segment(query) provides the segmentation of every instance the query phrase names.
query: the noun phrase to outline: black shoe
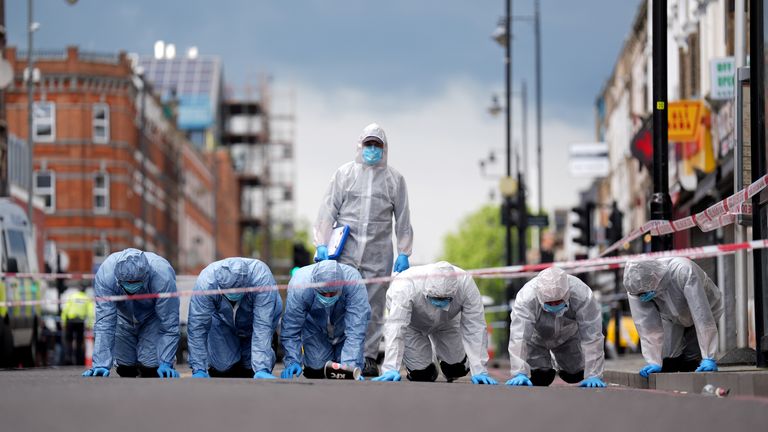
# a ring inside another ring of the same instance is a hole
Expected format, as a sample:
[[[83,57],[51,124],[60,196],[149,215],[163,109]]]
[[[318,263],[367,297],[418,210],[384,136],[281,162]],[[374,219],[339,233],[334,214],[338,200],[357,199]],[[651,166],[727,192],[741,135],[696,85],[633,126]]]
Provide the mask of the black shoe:
[[[362,371],[362,376],[367,377],[375,377],[379,376],[379,369],[375,359],[366,357],[364,367]]]

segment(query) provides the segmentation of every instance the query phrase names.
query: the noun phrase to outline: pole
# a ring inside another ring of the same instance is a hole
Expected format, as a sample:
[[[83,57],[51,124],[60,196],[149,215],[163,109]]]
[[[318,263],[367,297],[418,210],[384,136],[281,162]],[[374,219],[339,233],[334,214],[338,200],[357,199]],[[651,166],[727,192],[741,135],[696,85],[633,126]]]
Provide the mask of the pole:
[[[10,180],[8,174],[8,155],[9,151],[5,107],[5,91],[0,88],[0,196],[6,197],[10,195]],[[6,44],[5,9],[5,4],[4,0],[0,0],[0,53],[4,56]]]
[[[518,263],[525,264],[527,260],[526,253],[527,240],[526,236],[527,226],[526,185],[525,173],[527,172],[527,165],[528,161],[527,154],[527,92],[525,80],[522,83],[522,135],[522,164],[518,163],[518,222],[517,226],[518,236]]]
[[[543,198],[542,165],[542,79],[541,56],[541,43],[540,10],[539,0],[535,0],[534,22],[535,42],[535,68],[536,82],[535,86],[536,100],[537,156],[537,205],[539,214],[543,213]],[[539,230],[540,237],[542,230]]]
[[[512,172],[512,165],[511,158],[512,154],[511,145],[512,125],[511,116],[512,112],[511,93],[512,69],[511,71],[512,51],[511,24],[512,0],[506,0],[505,35],[505,94],[506,104],[505,108],[506,142],[506,176],[511,178]],[[511,227],[511,222],[508,217],[505,226],[505,240],[506,266],[512,265],[512,250]],[[512,203],[510,197],[505,197],[505,201],[507,205],[507,210],[511,208]]]
[[[671,216],[671,200],[669,195],[668,174],[668,144],[667,91],[667,0],[652,0],[652,8],[653,88],[653,183],[654,192],[650,204],[651,219],[658,220],[669,220]],[[652,251],[670,250],[672,246],[671,235],[653,237],[652,244]]]
[[[141,155],[141,162],[140,166],[142,193],[141,198],[142,244],[142,250],[147,250],[147,202],[146,159],[148,156],[146,149],[145,130],[146,126],[146,84],[143,75],[139,75],[140,87],[139,91],[140,103],[139,128],[139,148]]]
[[[528,163],[529,163],[528,156],[528,126],[527,119],[528,115],[527,86],[525,80],[523,80],[521,85],[522,113],[522,166],[523,178],[527,179],[526,174],[529,168]]]
[[[33,33],[33,0],[27,0],[28,18],[28,41],[27,64],[28,73],[27,82],[27,92],[28,102],[27,106],[28,112],[28,140],[29,162],[27,206],[27,216],[30,224],[33,226],[33,217],[34,163],[34,135],[33,131],[34,81]]]
[[[734,192],[741,189],[744,182],[743,175],[743,102],[742,82],[740,74],[745,58],[745,36],[744,25],[745,21],[744,0],[735,0],[734,50],[736,71],[736,105],[734,109],[734,117],[736,136],[736,140],[734,148]],[[736,348],[748,348],[748,324],[747,320],[748,312],[747,286],[748,282],[747,255],[745,251],[737,251],[734,256],[735,269],[734,274],[735,309],[734,307],[736,339]],[[744,242],[747,237],[747,232],[745,227],[739,224],[734,224],[734,242]]]
[[[762,0],[750,0],[750,51],[752,60],[750,67],[751,145],[751,166],[752,178],[758,178],[766,173],[765,150],[765,98],[764,35],[764,12]],[[755,250],[753,254],[754,299],[755,317],[756,353],[756,364],[759,368],[768,366],[765,353],[768,348],[765,336],[766,310],[765,306],[766,286],[764,275],[764,267],[765,263],[763,251]],[[765,238],[765,218],[761,201],[761,193],[752,198],[753,214],[753,239],[757,240]]]

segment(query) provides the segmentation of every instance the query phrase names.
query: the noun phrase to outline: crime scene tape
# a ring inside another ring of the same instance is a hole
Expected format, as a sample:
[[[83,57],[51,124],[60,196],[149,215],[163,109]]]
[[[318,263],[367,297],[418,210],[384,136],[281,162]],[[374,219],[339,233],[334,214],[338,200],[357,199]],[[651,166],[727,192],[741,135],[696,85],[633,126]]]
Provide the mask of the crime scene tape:
[[[610,270],[621,268],[626,262],[636,260],[651,260],[661,258],[684,257],[691,259],[699,259],[731,254],[741,250],[752,250],[768,248],[768,239],[745,242],[707,246],[612,257],[601,257],[589,259],[548,263],[476,269],[444,275],[441,277],[467,275],[484,279],[491,278],[514,279],[534,276],[540,271],[553,266],[559,267],[570,273],[579,273]],[[175,292],[104,296],[96,296],[93,300],[97,302],[115,302],[151,299],[163,299],[179,297],[242,293],[294,289],[312,289],[345,286],[351,283],[364,285],[391,282],[398,275],[355,280],[341,280],[290,285],[284,284],[209,290],[184,290]],[[13,300],[0,302],[0,307],[32,306],[63,303],[63,299],[41,299],[39,300]],[[407,279],[428,279],[429,275],[412,275]]]
[[[699,213],[672,221],[662,220],[652,220],[647,222],[607,248],[600,255],[604,256],[614,251],[649,232],[653,236],[667,235],[697,227],[704,232],[712,231],[719,228],[735,223],[739,215],[746,214],[751,214],[751,206],[747,201],[768,187],[768,174],[758,179],[747,187],[716,203]]]

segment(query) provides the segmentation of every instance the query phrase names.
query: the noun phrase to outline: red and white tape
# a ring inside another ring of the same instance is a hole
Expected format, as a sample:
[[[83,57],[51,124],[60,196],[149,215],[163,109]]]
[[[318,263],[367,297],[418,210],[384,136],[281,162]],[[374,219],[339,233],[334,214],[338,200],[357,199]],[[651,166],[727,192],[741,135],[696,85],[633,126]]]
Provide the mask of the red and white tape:
[[[530,277],[542,270],[553,266],[560,267],[570,273],[581,273],[617,269],[623,267],[626,262],[634,260],[649,260],[661,258],[682,257],[698,259],[731,254],[740,250],[751,250],[768,248],[768,240],[756,240],[748,242],[715,245],[666,251],[610,257],[600,257],[591,259],[524,265],[467,270],[466,273],[477,278],[492,278],[513,279]],[[268,286],[234,288],[221,290],[189,290],[166,293],[155,293],[94,297],[95,302],[109,302],[208,295],[217,295],[227,293],[245,293],[288,289],[288,284],[277,284]],[[0,307],[34,306],[46,304],[56,304],[63,301],[58,299],[42,299],[40,300],[15,300],[0,302]],[[351,282],[346,280],[291,285],[291,288],[312,289],[347,285]],[[350,281],[354,283],[369,284],[391,282],[397,275]],[[411,279],[425,279],[428,275],[410,276]],[[456,272],[456,276],[464,274]]]
[[[649,233],[653,236],[667,235],[697,227],[706,232],[736,223],[739,215],[746,214],[751,214],[751,204],[747,201],[767,187],[768,187],[768,175],[765,175],[754,182],[747,187],[716,203],[699,213],[673,221],[661,220],[652,220],[647,222],[639,228],[632,231],[626,236],[610,246],[600,254],[604,256],[620,248],[634,240]]]

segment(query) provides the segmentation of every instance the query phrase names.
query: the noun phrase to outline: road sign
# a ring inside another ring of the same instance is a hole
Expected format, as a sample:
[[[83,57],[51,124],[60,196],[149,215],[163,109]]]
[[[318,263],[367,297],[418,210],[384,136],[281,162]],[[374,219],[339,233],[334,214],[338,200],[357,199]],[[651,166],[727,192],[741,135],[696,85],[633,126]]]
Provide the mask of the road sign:
[[[548,227],[549,223],[548,215],[533,215],[529,214],[527,220],[527,226]]]
[[[607,143],[597,142],[599,143],[579,143],[571,144],[569,148],[569,170],[572,176],[579,177],[606,177],[610,171],[610,164],[608,158],[608,147]]]

